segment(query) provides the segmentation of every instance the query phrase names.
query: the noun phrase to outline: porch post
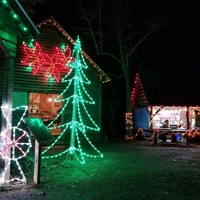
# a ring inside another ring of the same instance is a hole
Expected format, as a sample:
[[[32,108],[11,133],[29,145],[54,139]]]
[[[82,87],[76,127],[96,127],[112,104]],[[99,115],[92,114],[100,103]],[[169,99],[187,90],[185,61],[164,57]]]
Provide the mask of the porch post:
[[[2,102],[2,106],[4,107],[6,114],[8,118],[8,122],[3,115],[2,111],[1,113],[2,113],[1,119],[2,117],[1,124],[1,132],[11,127],[9,125],[10,122],[12,125],[12,105],[13,91],[13,87],[14,67],[14,57],[4,57],[5,61],[4,59],[3,80],[3,85]],[[1,178],[3,178],[3,180],[9,180],[10,178],[10,165],[9,164],[10,161],[0,158],[0,178]],[[6,136],[9,138],[11,138],[12,131],[10,129],[6,132]],[[5,174],[4,177],[1,177],[4,170],[5,170],[5,166],[9,166],[9,167],[6,168],[7,169]],[[5,156],[10,158],[12,152],[8,151]],[[2,145],[0,147],[0,151],[3,152],[6,147]],[[2,179],[1,179],[0,183],[2,180]]]

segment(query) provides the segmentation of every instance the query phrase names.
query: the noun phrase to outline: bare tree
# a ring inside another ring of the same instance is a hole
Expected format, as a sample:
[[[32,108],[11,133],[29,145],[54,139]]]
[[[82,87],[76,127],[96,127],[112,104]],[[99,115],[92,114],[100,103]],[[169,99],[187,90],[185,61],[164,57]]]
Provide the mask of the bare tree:
[[[149,2],[144,8],[144,5],[136,1],[130,0],[119,0],[109,1],[101,0],[89,1],[75,0],[76,4],[79,8],[80,13],[79,20],[81,24],[77,24],[85,34],[89,34],[93,41],[98,55],[108,56],[115,60],[118,65],[121,66],[122,74],[125,78],[126,100],[126,114],[132,113],[131,106],[131,75],[133,66],[132,66],[130,61],[134,59],[140,46],[152,36],[152,35],[163,27],[169,24],[169,22],[165,15],[164,11],[165,11],[164,7],[154,9],[155,14],[152,14],[150,8],[152,6]],[[132,122],[126,124],[127,132],[126,131],[127,136],[132,136]],[[84,20],[80,20],[80,16]],[[84,22],[86,22],[84,26]]]
[[[35,11],[35,7],[37,3],[45,3],[45,0],[19,0],[19,1],[23,6],[24,10],[25,9],[27,13],[33,13],[34,15]]]

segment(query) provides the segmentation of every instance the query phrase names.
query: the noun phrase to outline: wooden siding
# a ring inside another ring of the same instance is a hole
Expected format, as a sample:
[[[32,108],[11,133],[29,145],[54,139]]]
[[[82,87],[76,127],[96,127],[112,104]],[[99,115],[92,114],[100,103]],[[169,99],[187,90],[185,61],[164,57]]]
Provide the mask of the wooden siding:
[[[9,8],[5,6],[0,3],[1,20],[0,21],[0,31],[3,31],[4,32],[3,36],[1,33],[1,36],[2,38],[7,40],[10,41],[16,40],[16,36],[19,35],[21,35],[21,31],[17,25],[16,21],[12,16],[10,13]],[[11,39],[8,36],[11,34],[15,36]]]
[[[20,4],[14,1],[10,0],[5,3],[3,3],[3,0],[0,4],[0,32],[1,38],[2,38],[8,41],[15,41],[16,44],[17,40],[17,37],[29,37],[31,38],[35,36],[38,32],[37,28],[35,26],[28,16],[25,11],[21,6]],[[1,34],[1,31],[8,34]],[[26,30],[23,29],[26,27]],[[13,16],[16,15],[16,17]],[[12,37],[14,38],[9,38]]]
[[[8,0],[10,1],[1,2],[0,5],[0,101],[2,106],[2,101],[10,103],[12,103],[12,99],[10,94],[8,93],[13,91],[12,90],[12,76],[10,76],[8,80],[9,73],[6,74],[6,70],[8,71],[14,67],[13,62],[16,55],[18,38],[23,37],[30,38],[34,38],[35,34],[39,33],[37,29],[19,3],[16,1]],[[0,115],[1,127],[3,123],[6,127],[9,123],[5,120],[2,120],[2,113],[0,110]],[[13,120],[9,117],[8,117],[11,122]],[[6,78],[6,80],[4,83],[4,78]],[[14,17],[15,14],[18,17]],[[26,30],[24,29],[26,26]],[[15,124],[15,119],[14,122]]]
[[[29,92],[37,93],[56,94],[60,94],[66,88],[66,84],[61,82],[57,83],[52,83],[43,80],[42,74],[37,76],[38,75],[32,75],[31,72],[26,71],[26,66],[22,65],[21,61],[23,61],[25,57],[22,41],[19,40],[14,74],[14,81],[13,92],[24,92],[31,93]],[[85,71],[87,78],[91,81],[91,85],[85,85],[86,89],[91,96],[95,102],[95,105],[86,105],[89,112],[93,120],[97,123],[100,128],[101,126],[101,118],[102,112],[101,114],[102,93],[101,95],[102,89],[101,74],[99,74],[97,70],[86,60],[89,67]],[[37,37],[35,41],[41,45],[42,51],[44,53],[53,54],[55,52],[55,48],[63,44],[70,46],[70,47],[73,52],[73,46],[63,34],[51,23],[46,23],[48,24],[44,25],[39,29],[40,33]],[[73,91],[69,89],[68,94],[71,95]],[[84,115],[86,125],[88,122],[87,118]],[[71,109],[69,107],[68,114]]]

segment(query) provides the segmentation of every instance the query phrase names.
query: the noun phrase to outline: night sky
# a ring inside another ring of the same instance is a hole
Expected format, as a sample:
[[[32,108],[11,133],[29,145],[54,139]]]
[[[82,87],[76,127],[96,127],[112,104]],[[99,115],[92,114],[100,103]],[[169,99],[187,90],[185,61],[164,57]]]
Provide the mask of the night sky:
[[[166,103],[173,104],[173,101],[184,104],[198,104],[200,101],[200,69],[199,71],[200,57],[199,53],[200,41],[199,37],[200,35],[200,16],[198,0],[136,0],[136,5],[140,4],[138,8],[142,5],[146,5],[153,14],[157,12],[165,5],[166,10],[171,22],[170,24],[159,31],[156,35],[156,39],[151,44],[151,48],[157,48],[159,52],[144,62],[138,61],[133,61],[134,68],[132,76],[134,77],[134,73],[139,72],[143,85],[150,100],[156,103],[162,103],[164,98]],[[108,68],[108,59],[103,58],[99,59],[94,52],[83,42],[87,40],[83,37],[85,37],[80,30],[73,29],[80,24],[74,14],[77,11],[75,5],[69,0],[50,1],[46,0],[45,4],[37,3],[35,14],[29,14],[34,23],[37,24],[45,20],[51,16],[62,26],[71,37],[75,39],[78,34],[83,41],[82,45],[87,54],[107,73],[112,77],[113,73],[118,73],[118,71],[113,72],[111,68]],[[110,3],[114,0],[107,0],[108,4],[105,4],[105,9],[113,10]],[[141,49],[141,55],[144,50],[146,44],[144,43]],[[163,95],[161,90],[165,90],[167,96]],[[150,86],[152,82],[157,86]],[[153,77],[157,77],[155,82]],[[126,4],[126,0],[122,1]],[[111,64],[114,61],[110,60]]]

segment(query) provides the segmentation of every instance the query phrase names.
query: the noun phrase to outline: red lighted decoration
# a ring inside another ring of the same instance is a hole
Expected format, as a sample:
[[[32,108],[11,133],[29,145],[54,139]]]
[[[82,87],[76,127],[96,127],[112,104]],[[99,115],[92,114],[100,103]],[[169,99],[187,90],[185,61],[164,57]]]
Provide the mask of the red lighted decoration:
[[[24,45],[25,58],[23,62],[22,60],[23,65],[29,66],[32,70],[32,74],[35,75],[44,74],[45,79],[48,80],[54,80],[57,82],[59,82],[61,78],[61,74],[62,72],[64,76],[65,75],[69,72],[71,68],[66,66],[66,65],[69,60],[71,56],[71,51],[69,47],[68,46],[63,50],[59,49],[61,48],[56,47],[56,51],[53,55],[45,53],[42,53],[41,48],[41,47],[36,41],[35,46],[31,47],[30,47],[25,44]],[[71,62],[72,62],[76,59],[72,59]]]
[[[21,62],[25,65],[31,66],[32,70],[32,73],[35,74],[38,72],[42,65],[46,62],[44,57],[45,57],[41,52],[41,48],[39,44],[36,41],[35,46],[36,47],[32,48],[28,47],[25,43],[24,46],[24,51],[26,56],[24,60],[24,61]]]
[[[58,83],[61,78],[60,73],[61,72],[63,72],[65,74],[69,72],[70,70],[70,68],[68,67],[66,67],[66,63],[67,63],[71,55],[71,51],[69,47],[67,46],[63,52],[60,48],[56,47],[56,51],[50,58],[49,55],[47,60],[50,61],[46,64],[44,65],[46,66],[45,69],[46,69],[45,76],[46,80],[52,79],[52,78],[56,80]]]
[[[139,106],[139,107],[143,106],[147,106],[148,104],[145,93],[144,92],[143,87],[140,80],[139,74],[136,74],[136,77],[134,82],[134,86],[131,93],[131,106],[132,110],[135,106]]]

